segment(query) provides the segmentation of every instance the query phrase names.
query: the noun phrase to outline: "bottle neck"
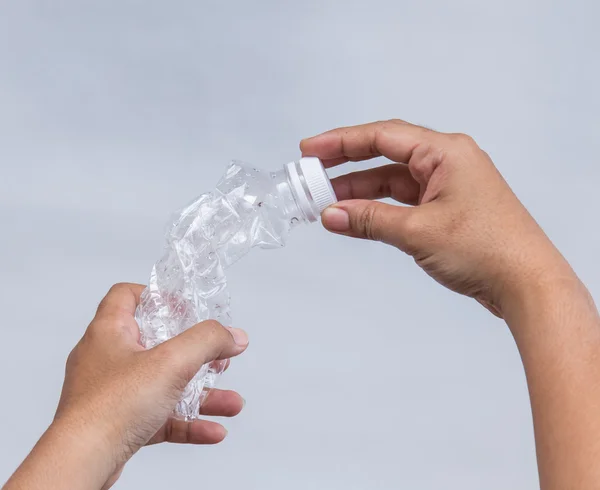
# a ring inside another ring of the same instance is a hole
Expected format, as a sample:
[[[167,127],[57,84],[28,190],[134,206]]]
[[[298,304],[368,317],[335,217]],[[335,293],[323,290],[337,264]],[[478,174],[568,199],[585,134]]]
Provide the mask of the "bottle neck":
[[[309,182],[305,170],[312,170],[312,175],[314,178],[314,165],[309,169],[305,169],[301,162],[291,162],[284,166],[288,180],[289,186],[298,206],[305,217],[310,223],[318,220],[320,213],[320,209],[315,201],[311,185],[315,185],[314,179]],[[333,191],[320,162],[315,159],[320,169],[319,174],[322,180],[324,174],[327,184],[333,194]],[[324,182],[317,181],[317,189]]]
[[[301,203],[310,202],[311,198],[307,191],[301,186],[295,185],[286,167],[271,174],[276,191],[277,199],[277,209],[281,214],[281,218],[287,221],[293,227],[301,223],[310,223],[316,220],[313,214],[306,214],[306,203],[303,207]]]
[[[317,221],[321,212],[328,206],[337,202],[334,190],[321,161],[315,157],[303,157],[299,161],[286,164],[282,170],[271,174],[276,188],[277,204],[282,218],[287,220],[293,226],[301,222],[310,223]]]

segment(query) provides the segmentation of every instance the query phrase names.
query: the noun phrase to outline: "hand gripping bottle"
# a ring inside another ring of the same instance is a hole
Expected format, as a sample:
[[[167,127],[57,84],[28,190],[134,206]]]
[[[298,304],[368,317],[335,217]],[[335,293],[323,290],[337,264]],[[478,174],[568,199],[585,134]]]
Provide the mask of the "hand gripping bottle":
[[[280,171],[272,172],[256,169],[239,162],[232,162],[213,191],[201,195],[181,211],[168,231],[163,255],[153,267],[148,285],[142,294],[136,314],[141,333],[142,344],[149,349],[184,331],[196,323],[212,318],[227,326],[231,326],[230,301],[225,273],[227,268],[255,247],[271,249],[284,246],[290,231],[301,224],[315,222],[325,208],[337,201],[328,177],[319,159],[307,156],[297,162],[288,163]],[[215,361],[203,366],[187,386],[175,410],[175,415],[187,419],[198,418],[201,405],[225,367],[225,361]]]

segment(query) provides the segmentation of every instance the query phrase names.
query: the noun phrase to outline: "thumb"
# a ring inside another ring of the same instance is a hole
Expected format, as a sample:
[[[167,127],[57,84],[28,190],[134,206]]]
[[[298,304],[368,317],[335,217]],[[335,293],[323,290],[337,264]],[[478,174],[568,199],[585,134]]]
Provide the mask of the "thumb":
[[[332,232],[353,237],[379,241],[395,246],[401,250],[407,252],[413,248],[414,236],[411,226],[410,217],[414,214],[415,208],[387,204],[375,201],[365,200],[342,201],[325,209],[322,214],[322,222],[325,228]]]
[[[248,347],[248,338],[246,333],[240,329],[225,327],[213,320],[208,320],[195,325],[178,335],[154,348],[155,354],[160,358],[166,358],[167,362],[187,378],[191,379],[203,365],[217,359],[227,359],[241,354]]]

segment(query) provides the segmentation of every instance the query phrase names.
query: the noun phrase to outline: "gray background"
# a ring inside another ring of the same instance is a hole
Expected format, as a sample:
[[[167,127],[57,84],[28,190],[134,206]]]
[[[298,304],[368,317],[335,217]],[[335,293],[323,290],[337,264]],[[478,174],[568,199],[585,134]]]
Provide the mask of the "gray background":
[[[165,222],[172,211],[213,185],[230,159],[237,158],[271,169],[297,157],[300,138],[338,126],[397,116],[442,130],[470,132],[491,155],[513,187],[598,298],[600,277],[596,254],[600,241],[596,218],[600,118],[597,1],[428,1],[165,1],[5,0],[0,3],[0,306],[2,313],[0,356],[0,481],[7,478],[51,420],[61,385],[65,358],[91,318],[98,301],[114,281],[145,282],[152,264],[160,253]],[[230,272],[235,320],[251,334],[251,349],[235,362],[221,384],[240,390],[248,401],[243,415],[226,423],[230,437],[218,447],[163,446],[144,449],[130,462],[119,484],[121,488],[378,489],[530,489],[538,486],[527,390],[517,351],[506,327],[474,302],[444,290],[418,270],[411,260],[386,246],[332,236],[316,225],[298,230],[284,250],[254,252]]]

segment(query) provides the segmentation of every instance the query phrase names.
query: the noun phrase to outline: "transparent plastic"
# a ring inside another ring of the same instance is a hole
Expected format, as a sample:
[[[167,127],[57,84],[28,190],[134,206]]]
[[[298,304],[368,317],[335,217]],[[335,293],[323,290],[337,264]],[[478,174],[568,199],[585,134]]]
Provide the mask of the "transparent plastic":
[[[151,348],[184,331],[196,323],[213,318],[226,326],[231,326],[230,301],[225,270],[255,247],[267,249],[283,247],[291,229],[300,224],[313,221],[299,205],[298,191],[286,168],[276,172],[258,170],[240,162],[232,162],[214,190],[201,195],[181,211],[168,232],[163,256],[153,267],[148,285],[143,293],[136,314],[141,333],[141,341],[146,348]],[[226,361],[215,361],[202,367],[186,388],[175,410],[177,416],[187,419],[198,418],[201,405],[223,371]],[[311,199],[308,189],[302,199]]]

